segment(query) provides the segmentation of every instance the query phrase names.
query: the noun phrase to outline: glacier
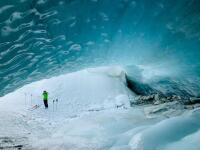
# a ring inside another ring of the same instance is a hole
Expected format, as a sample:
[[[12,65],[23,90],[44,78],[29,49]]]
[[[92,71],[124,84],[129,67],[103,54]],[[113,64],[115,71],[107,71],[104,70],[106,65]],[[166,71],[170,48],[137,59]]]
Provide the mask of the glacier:
[[[179,149],[186,150],[199,150],[200,126],[199,122],[200,82],[200,2],[196,0],[113,0],[0,0],[0,149],[7,149],[44,150],[48,149],[57,150],[156,150],[175,150]],[[41,93],[44,89],[49,92],[49,110],[43,108]]]
[[[92,68],[39,81],[26,85],[12,93],[6,95],[0,99],[0,122],[1,130],[0,143],[3,148],[18,148],[19,145],[21,149],[35,149],[42,150],[46,149],[57,150],[64,150],[68,149],[73,150],[100,150],[104,149],[115,150],[153,150],[157,149],[166,150],[171,150],[179,148],[185,150],[189,148],[194,150],[198,150],[200,146],[199,141],[199,135],[200,127],[199,118],[200,109],[197,107],[193,109],[186,108],[181,104],[174,102],[165,103],[156,105],[149,105],[135,106],[131,107],[130,102],[135,100],[136,95],[127,86],[124,69],[118,66],[113,67],[108,67]],[[44,109],[41,98],[41,91],[44,89],[49,91],[49,110]],[[36,103],[39,107],[36,109],[31,109]],[[58,98],[58,102],[52,102]]]
[[[188,82],[191,88],[199,88],[199,58],[200,54],[199,47],[199,23],[199,10],[200,5],[198,0],[180,0],[176,1],[150,0],[148,2],[144,0],[117,0],[114,2],[111,0],[46,0],[20,0],[16,1],[10,0],[2,0],[0,3],[0,66],[0,97],[28,83],[46,78],[48,78],[68,72],[72,72],[91,67],[106,66],[106,65],[139,66],[148,71],[144,72],[148,77],[161,74],[172,80],[184,77],[186,82]],[[198,91],[194,96],[200,95]],[[148,72],[151,68],[154,72]],[[184,84],[189,85],[185,82],[179,84]],[[191,89],[188,87],[187,92]]]

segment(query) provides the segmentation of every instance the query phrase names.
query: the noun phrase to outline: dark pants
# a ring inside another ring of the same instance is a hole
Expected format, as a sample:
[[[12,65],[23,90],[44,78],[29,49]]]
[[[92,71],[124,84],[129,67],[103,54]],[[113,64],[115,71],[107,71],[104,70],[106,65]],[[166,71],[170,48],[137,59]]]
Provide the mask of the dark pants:
[[[45,108],[48,108],[48,100],[43,100],[44,102]]]

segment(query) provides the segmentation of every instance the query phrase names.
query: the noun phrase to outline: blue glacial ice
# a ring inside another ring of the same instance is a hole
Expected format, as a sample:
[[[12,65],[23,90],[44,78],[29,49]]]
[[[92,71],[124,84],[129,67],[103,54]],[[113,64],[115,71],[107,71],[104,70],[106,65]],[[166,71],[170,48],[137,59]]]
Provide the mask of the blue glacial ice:
[[[200,80],[200,2],[196,0],[147,0],[27,0],[0,0],[0,148],[32,149],[73,150],[151,150],[175,150],[179,149],[186,150],[199,150],[200,126],[199,122]],[[44,110],[41,99],[41,92],[45,89],[50,93],[49,110]],[[35,105],[40,106],[36,109],[30,109]]]
[[[164,79],[180,83],[171,90],[177,87],[184,87],[184,91],[192,96],[199,96],[199,68],[200,46],[199,35],[200,31],[199,10],[199,2],[196,0],[181,0],[176,1],[150,0],[148,2],[144,0],[117,0],[114,2],[111,0],[45,0],[20,0],[16,1],[10,0],[2,0],[0,3],[0,86],[1,89],[0,94],[2,96],[28,83],[61,74],[91,67],[114,65],[131,66],[141,66],[144,70],[145,78],[144,82],[152,81],[152,77],[161,75],[163,78],[155,82],[157,83],[168,84]],[[164,88],[169,88],[163,84]]]

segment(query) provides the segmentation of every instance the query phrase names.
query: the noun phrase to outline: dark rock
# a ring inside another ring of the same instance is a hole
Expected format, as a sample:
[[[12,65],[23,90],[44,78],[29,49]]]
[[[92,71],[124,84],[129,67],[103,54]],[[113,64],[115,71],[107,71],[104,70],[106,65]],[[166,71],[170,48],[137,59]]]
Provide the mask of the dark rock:
[[[191,98],[187,100],[184,102],[185,105],[189,105],[200,104],[200,98]]]

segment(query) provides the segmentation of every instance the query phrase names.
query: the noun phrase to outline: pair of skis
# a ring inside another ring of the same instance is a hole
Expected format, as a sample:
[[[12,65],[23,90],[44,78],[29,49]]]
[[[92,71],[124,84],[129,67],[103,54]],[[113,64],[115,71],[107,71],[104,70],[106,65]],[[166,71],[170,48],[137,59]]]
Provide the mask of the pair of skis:
[[[38,104],[35,105],[30,108],[28,108],[28,110],[32,111],[40,107],[40,105],[36,105]]]
[[[58,100],[58,99],[54,100],[53,101],[53,111],[57,110]],[[31,111],[35,110],[41,106],[37,104],[35,105],[30,108],[27,109]],[[56,103],[56,104],[55,105],[55,103]]]

